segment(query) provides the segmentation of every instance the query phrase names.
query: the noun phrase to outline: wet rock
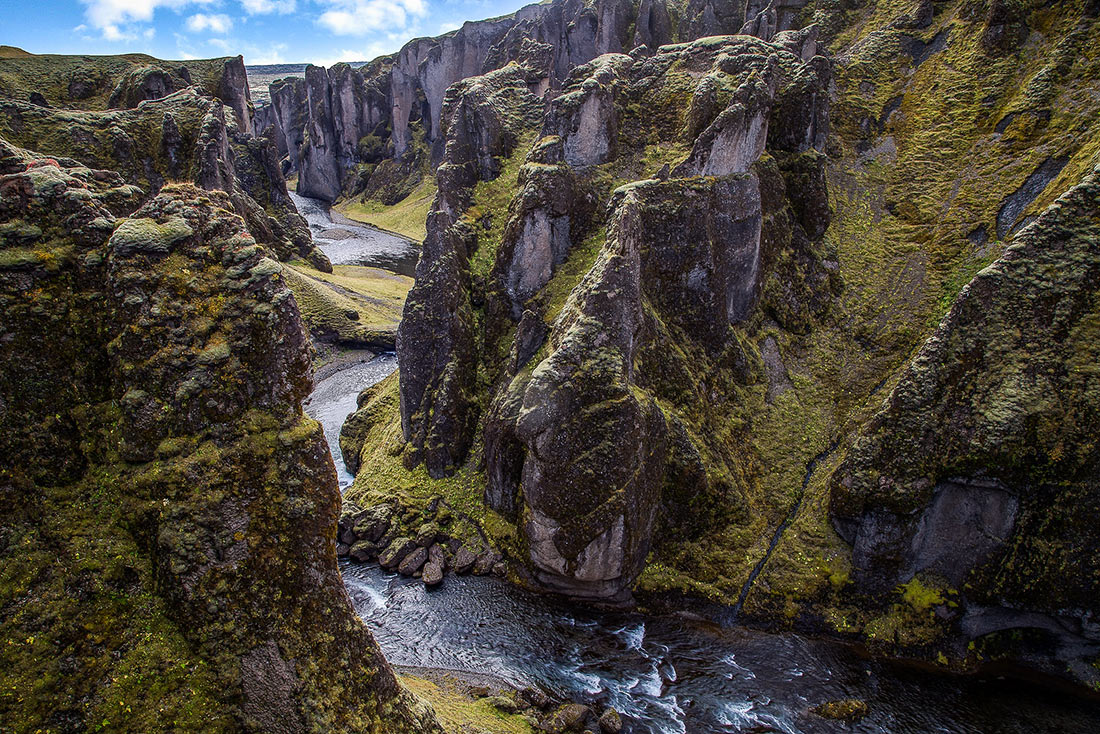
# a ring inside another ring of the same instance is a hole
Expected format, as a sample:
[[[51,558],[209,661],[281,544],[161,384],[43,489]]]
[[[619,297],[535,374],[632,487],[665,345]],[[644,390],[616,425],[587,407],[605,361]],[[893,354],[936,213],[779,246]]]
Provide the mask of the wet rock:
[[[408,553],[400,563],[398,567],[398,572],[403,575],[408,576],[412,576],[420,570],[427,560],[428,556],[428,550],[422,547],[417,547]]]
[[[417,548],[415,541],[407,537],[399,537],[390,542],[386,548],[379,554],[379,564],[384,568],[388,570],[396,569],[405,559],[409,555]]]
[[[520,692],[521,697],[533,707],[537,709],[546,709],[552,703],[552,699],[546,692],[539,688],[533,687],[525,687]]]
[[[613,708],[607,708],[601,715],[598,721],[600,729],[604,734],[620,734],[623,727],[623,722],[618,712]]]
[[[857,721],[867,716],[870,712],[870,708],[866,702],[858,699],[845,699],[826,702],[811,709],[814,713],[823,718],[849,722]]]
[[[433,587],[442,583],[444,574],[442,565],[434,561],[429,561],[423,566],[422,575],[422,579],[427,587]]]
[[[451,567],[456,574],[464,574],[471,571],[478,559],[478,558],[467,546],[461,546],[455,553],[451,561]]]
[[[472,568],[472,573],[479,576],[488,575],[492,570],[497,561],[497,559],[491,551],[478,556]]]
[[[378,557],[379,551],[378,545],[368,540],[361,540],[354,543],[350,548],[348,554],[352,559],[361,562],[368,562],[373,560]]]
[[[562,705],[543,721],[542,726],[543,730],[555,734],[565,734],[569,732],[581,732],[590,723],[594,723],[596,718],[591,708],[585,705],[576,703]]]
[[[350,546],[345,543],[337,543],[336,547],[336,551],[337,557],[348,557],[350,550]]]
[[[446,569],[446,553],[443,546],[437,543],[429,547],[429,562],[436,564],[442,569]]]

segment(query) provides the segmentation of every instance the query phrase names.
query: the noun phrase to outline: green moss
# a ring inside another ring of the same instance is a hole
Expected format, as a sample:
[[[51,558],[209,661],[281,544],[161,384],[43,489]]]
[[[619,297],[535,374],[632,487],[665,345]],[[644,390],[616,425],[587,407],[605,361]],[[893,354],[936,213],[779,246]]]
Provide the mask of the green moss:
[[[447,734],[461,734],[467,732],[482,732],[486,734],[534,734],[535,729],[525,717],[512,713],[506,713],[493,705],[493,698],[476,699],[464,692],[461,687],[446,679],[430,680],[413,675],[403,675],[400,680],[412,692],[430,703]]]

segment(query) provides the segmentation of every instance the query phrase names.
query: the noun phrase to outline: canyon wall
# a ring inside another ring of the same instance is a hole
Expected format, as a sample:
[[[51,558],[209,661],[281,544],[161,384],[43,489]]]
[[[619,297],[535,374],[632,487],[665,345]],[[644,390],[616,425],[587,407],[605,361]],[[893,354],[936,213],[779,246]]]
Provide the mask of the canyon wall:
[[[403,690],[349,602],[336,565],[335,537],[340,498],[334,469],[320,426],[303,414],[301,404],[312,388],[312,351],[278,256],[301,256],[279,232],[273,207],[287,195],[269,142],[251,137],[224,101],[190,86],[124,110],[68,110],[9,100],[0,101],[0,481],[0,721],[13,731],[80,731],[419,732],[438,731],[431,710]],[[38,141],[47,152],[26,150],[3,137]],[[240,92],[240,77],[227,75],[225,83]]]
[[[442,105],[443,156],[425,249],[397,341],[401,373],[366,392],[341,444],[359,471],[349,495],[360,507],[399,503],[411,526],[449,516],[454,536],[471,536],[470,523],[510,563],[518,582],[599,604],[700,597],[724,610],[717,618],[828,632],[862,641],[883,654],[911,656],[959,671],[1006,658],[1095,685],[1100,639],[1095,626],[1096,392],[1089,363],[1096,293],[1093,263],[1098,63],[1083,52],[1100,34],[1096,3],[915,2],[768,4],[739,29],[761,35],[718,36],[597,55],[558,74],[568,44],[526,46],[529,60],[451,86]],[[645,3],[646,29],[683,28],[686,16]],[[616,15],[611,4],[595,5],[593,25]],[[688,23],[728,22],[715,7]]]
[[[439,37],[410,40],[398,53],[355,70],[342,63],[328,69],[308,67],[305,84],[285,79],[272,84],[272,104],[280,131],[286,141],[291,169],[299,171],[298,193],[332,201],[345,192],[356,192],[371,185],[357,180],[356,166],[414,154],[418,141],[437,162],[443,155],[444,130],[441,123],[446,92],[453,83],[497,69],[517,59],[525,39],[551,46],[551,72],[535,96],[559,86],[573,68],[606,53],[623,53],[640,46],[653,50],[669,42],[745,31],[767,38],[779,31],[793,28],[805,0],[730,0],[726,2],[692,0],[682,6],[662,0],[634,2],[630,0],[555,0],[549,3],[525,6],[511,15],[491,20],[466,22],[457,30]]]

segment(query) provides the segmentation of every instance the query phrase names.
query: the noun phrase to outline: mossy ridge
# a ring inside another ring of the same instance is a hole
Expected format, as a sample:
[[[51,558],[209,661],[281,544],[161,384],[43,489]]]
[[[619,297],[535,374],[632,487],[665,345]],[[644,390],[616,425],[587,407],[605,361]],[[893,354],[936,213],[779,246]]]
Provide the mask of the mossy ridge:
[[[906,60],[884,50],[904,33],[880,30],[899,8],[880,3],[834,42],[834,49],[853,48],[851,63],[837,67],[840,102],[834,106],[834,125],[845,156],[831,166],[830,188],[836,211],[828,239],[836,244],[846,288],[842,301],[849,327],[842,322],[813,338],[822,352],[813,361],[842,356],[828,390],[836,399],[842,436],[870,415],[876,397],[886,393],[874,376],[888,378],[948,309],[961,285],[999,256],[1002,246],[991,237],[988,244],[974,242],[966,237],[984,224],[990,233],[1001,201],[1049,155],[1069,155],[1070,165],[1027,210],[1039,211],[1096,157],[1098,139],[1092,101],[1083,98],[1082,91],[1098,72],[1090,55],[1078,54],[1073,62],[1077,81],[1060,83],[1056,97],[1063,100],[1045,128],[1010,122],[1002,136],[992,129],[1002,117],[994,111],[1027,107],[1019,101],[1029,85],[1020,84],[1048,65],[1046,49],[1057,45],[1059,36],[1093,37],[1097,24],[1078,24],[1072,12],[1043,18],[1044,38],[1018,55],[989,61],[977,47],[980,24],[957,19],[959,3],[949,5],[919,37],[929,41],[942,31],[949,34],[947,46],[924,61],[904,88],[893,80]],[[802,621],[820,615],[840,632],[853,633],[868,621],[848,601],[833,594],[845,585],[847,548],[828,523],[828,487],[818,478],[808,488],[807,501],[750,595],[747,610],[764,619],[783,619],[782,609],[791,610]],[[855,143],[866,138],[857,123],[868,118],[896,142],[897,153],[860,158]],[[887,106],[897,106],[903,119],[882,119]],[[844,370],[854,358],[859,367],[845,380]],[[953,126],[936,129],[946,120]]]
[[[180,61],[160,60],[144,54],[135,53],[120,55],[72,55],[38,54],[0,57],[0,97],[26,102],[31,92],[39,92],[54,107],[83,110],[106,110],[112,93],[129,73],[147,68],[160,70],[176,79],[181,86],[195,85],[212,95],[217,95],[225,64],[231,57]],[[76,96],[70,93],[75,83],[83,88]],[[180,76],[180,71],[185,69],[190,78],[190,83]]]
[[[28,194],[0,201],[6,222],[15,215],[49,234],[63,232],[70,253],[53,268],[22,266],[0,270],[0,303],[7,323],[19,325],[3,343],[6,368],[0,375],[4,403],[0,479],[4,535],[0,599],[3,609],[2,718],[17,731],[89,729],[151,731],[183,728],[216,731],[270,730],[263,720],[273,709],[335,731],[431,730],[431,717],[401,691],[341,593],[332,545],[339,500],[319,426],[301,415],[300,402],[310,389],[307,344],[291,297],[223,193],[171,185],[135,215],[157,226],[134,225],[112,242],[116,221],[108,208],[120,176],[23,158],[4,144],[0,158],[5,184]],[[255,651],[268,660],[294,659],[292,691],[270,709],[254,705]],[[300,584],[320,572],[327,578],[309,593]],[[182,238],[173,218],[183,218],[192,235]]]

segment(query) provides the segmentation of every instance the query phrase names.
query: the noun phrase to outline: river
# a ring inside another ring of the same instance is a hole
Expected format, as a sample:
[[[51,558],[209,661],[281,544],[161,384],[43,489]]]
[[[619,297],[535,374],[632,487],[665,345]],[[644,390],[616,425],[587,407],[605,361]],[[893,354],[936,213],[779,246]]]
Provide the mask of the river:
[[[325,202],[291,192],[290,196],[299,212],[307,221],[315,243],[334,265],[358,265],[382,268],[410,277],[414,276],[419,252],[416,242],[399,235],[351,220],[331,210]]]
[[[385,572],[376,565],[341,562],[344,581],[355,608],[369,626],[389,662],[494,674],[518,686],[539,685],[563,698],[613,706],[623,714],[627,731],[636,734],[715,734],[735,732],[910,734],[1070,734],[1100,732],[1100,704],[1036,684],[992,677],[959,677],[934,674],[865,658],[852,648],[834,642],[737,628],[724,630],[674,617],[602,613],[537,596],[492,577],[448,576],[441,588],[429,592],[421,581]],[[397,363],[390,354],[340,370],[319,381],[306,410],[323,424],[345,487],[351,478],[344,470],[337,443],[339,427],[360,390],[391,372]],[[872,712],[860,722],[848,724],[820,719],[809,709],[825,701],[851,697],[867,701]]]

